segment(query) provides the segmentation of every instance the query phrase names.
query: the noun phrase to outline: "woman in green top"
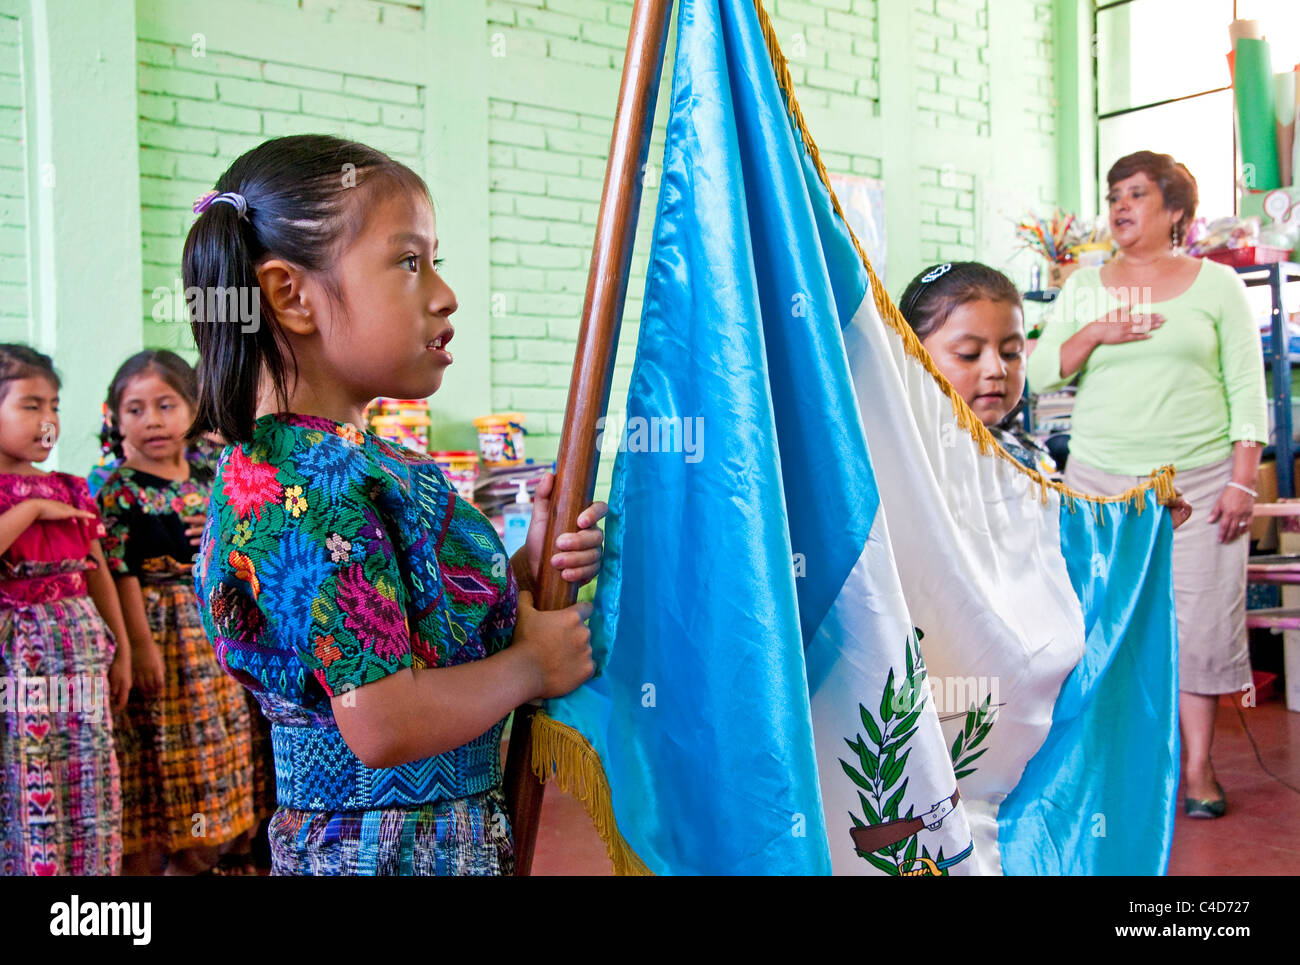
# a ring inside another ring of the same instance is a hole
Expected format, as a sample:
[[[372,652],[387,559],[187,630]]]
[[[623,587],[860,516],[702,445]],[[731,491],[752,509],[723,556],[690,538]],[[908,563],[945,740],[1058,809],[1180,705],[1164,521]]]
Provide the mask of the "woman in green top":
[[[1218,817],[1226,805],[1209,758],[1218,694],[1248,689],[1251,681],[1245,626],[1245,572],[1255,484],[1267,419],[1259,333],[1240,278],[1228,267],[1182,254],[1179,242],[1196,209],[1197,189],[1191,174],[1169,156],[1143,151],[1120,159],[1108,172],[1110,229],[1120,253],[1102,268],[1079,268],[1062,288],[1052,317],[1027,364],[1028,382],[1035,392],[1047,392],[1078,378],[1065,482],[1076,489],[1097,493],[1121,492],[1163,464],[1175,465],[1179,487],[1193,507],[1195,518],[1175,532],[1173,562],[1179,645],[1180,715],[1185,761],[1187,814],[1198,817]]]

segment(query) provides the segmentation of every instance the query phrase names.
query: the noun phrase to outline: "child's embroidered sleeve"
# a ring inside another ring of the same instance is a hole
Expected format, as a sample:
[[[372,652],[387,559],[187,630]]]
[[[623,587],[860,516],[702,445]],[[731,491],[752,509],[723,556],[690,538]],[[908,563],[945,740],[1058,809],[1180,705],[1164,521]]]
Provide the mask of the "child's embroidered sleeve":
[[[311,604],[314,624],[310,638],[310,652],[300,648],[300,655],[330,696],[367,684],[413,664],[405,596],[393,542],[384,521],[362,491],[342,503],[328,503],[326,516],[314,530],[330,566]]]
[[[95,500],[90,494],[86,481],[82,477],[69,475],[72,482],[74,498],[74,504],[76,508],[95,513],[96,519],[85,521],[84,528],[88,540],[104,539],[106,534],[105,527],[101,518],[99,508]]]
[[[214,498],[223,508],[221,524],[231,549],[222,562],[253,596],[281,648],[295,651],[302,663],[331,697],[412,666],[406,598],[389,526],[375,503],[376,487],[383,484],[370,474],[364,455],[341,440],[328,437],[293,452],[278,465],[256,462],[234,448]]]
[[[94,509],[102,518],[97,524],[100,535],[96,537],[102,540],[102,546],[109,573],[114,576],[127,576],[133,574],[127,562],[126,553],[129,536],[129,504],[132,497],[128,486],[124,485],[120,476],[114,476],[101,488],[97,496],[98,504],[91,498],[87,486],[86,497],[91,503],[87,508]]]

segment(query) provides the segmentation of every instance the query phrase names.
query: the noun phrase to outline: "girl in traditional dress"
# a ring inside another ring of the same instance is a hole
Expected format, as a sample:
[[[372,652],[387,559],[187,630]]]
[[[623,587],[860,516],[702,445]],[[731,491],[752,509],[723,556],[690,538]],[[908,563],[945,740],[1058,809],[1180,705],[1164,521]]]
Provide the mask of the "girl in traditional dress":
[[[123,790],[122,831],[127,873],[201,874],[217,865],[219,849],[246,834],[255,826],[249,709],[241,687],[224,673],[204,632],[191,576],[196,539],[210,495],[212,475],[208,466],[189,460],[186,434],[195,412],[194,370],[176,354],[164,350],[138,352],[122,365],[112,380],[107,400],[118,443],[126,441],[129,454],[104,482],[98,496],[108,533],[105,543],[109,567],[116,581],[132,645],[134,688],[115,729]]]
[[[0,875],[103,875],[119,873],[121,861],[119,771],[114,749],[111,707],[123,706],[130,686],[130,652],[118,600],[100,544],[106,533],[84,479],[66,473],[42,471],[35,466],[47,458],[59,432],[58,401],[60,382],[48,357],[20,344],[0,344],[0,684],[6,692],[0,719]]]
[[[586,603],[549,613],[534,610],[528,588],[538,576],[550,501],[550,476],[539,486],[527,545],[509,561],[491,523],[457,494],[432,459],[364,432],[363,408],[375,397],[426,398],[438,389],[449,364],[455,296],[439,273],[438,242],[428,189],[413,171],[372,148],[326,136],[304,135],[270,140],[239,158],[199,202],[182,258],[185,286],[206,292],[253,291],[260,309],[255,324],[223,316],[221,299],[195,300],[192,326],[200,353],[197,431],[216,429],[233,444],[222,454],[197,566],[197,581],[211,638],[226,669],[254,690],[272,724],[279,808],[269,824],[274,874],[510,874],[514,864],[512,836],[501,792],[500,738],[506,715],[523,701],[568,693],[593,673]],[[605,505],[597,502],[578,515],[578,531],[557,536],[557,552],[546,561],[571,582],[584,583],[597,572]]]

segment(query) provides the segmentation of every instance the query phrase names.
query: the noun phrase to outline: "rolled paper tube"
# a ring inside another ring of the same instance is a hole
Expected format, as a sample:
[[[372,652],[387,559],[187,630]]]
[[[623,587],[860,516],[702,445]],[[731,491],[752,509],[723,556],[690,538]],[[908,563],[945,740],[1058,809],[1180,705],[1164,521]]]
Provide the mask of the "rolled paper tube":
[[[1296,136],[1300,129],[1300,64],[1292,71],[1293,83],[1293,96],[1296,108],[1293,114],[1292,159],[1291,167],[1293,184],[1296,172],[1300,172],[1300,137]]]
[[[1238,41],[1244,38],[1263,40],[1263,33],[1257,20],[1242,20],[1233,20],[1229,25],[1229,31],[1230,39],[1234,47]]]
[[[1296,83],[1294,70],[1274,75],[1275,110],[1279,179],[1280,185],[1291,185],[1293,181],[1293,161],[1296,113]]]
[[[1237,41],[1234,90],[1244,176],[1246,187],[1252,190],[1269,190],[1280,186],[1278,163],[1273,76],[1269,46],[1265,41],[1244,37]]]

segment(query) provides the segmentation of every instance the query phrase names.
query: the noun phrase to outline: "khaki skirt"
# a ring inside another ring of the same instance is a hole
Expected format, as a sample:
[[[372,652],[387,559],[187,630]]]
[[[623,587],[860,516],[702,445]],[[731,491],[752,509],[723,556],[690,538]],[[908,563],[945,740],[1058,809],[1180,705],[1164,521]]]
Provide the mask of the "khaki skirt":
[[[1175,485],[1194,509],[1190,519],[1174,531],[1172,560],[1179,647],[1179,687],[1182,692],[1210,695],[1242,691],[1252,683],[1245,622],[1246,570],[1249,547],[1249,532],[1225,544],[1218,541],[1218,522],[1208,523],[1211,511],[1231,476],[1231,457],[1215,464],[1176,472]],[[1147,477],[1110,474],[1071,458],[1064,473],[1065,484],[1083,493],[1111,496],[1147,481]]]

